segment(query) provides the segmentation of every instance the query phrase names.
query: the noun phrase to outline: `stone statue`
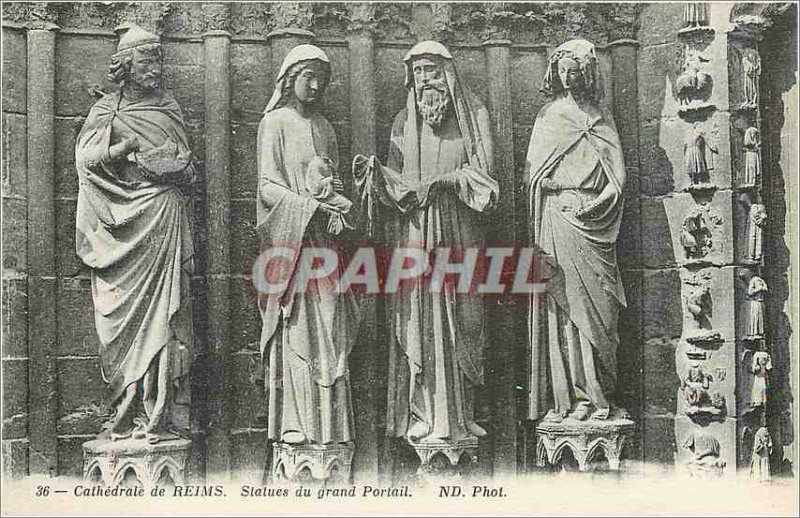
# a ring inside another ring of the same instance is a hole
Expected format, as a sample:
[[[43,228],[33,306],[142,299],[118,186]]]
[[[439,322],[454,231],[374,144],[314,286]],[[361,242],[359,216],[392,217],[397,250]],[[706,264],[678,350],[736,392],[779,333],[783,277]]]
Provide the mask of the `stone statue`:
[[[753,276],[748,283],[747,292],[747,296],[749,300],[749,317],[746,338],[753,339],[759,339],[764,337],[764,297],[768,289],[766,282],[760,276]]]
[[[262,318],[260,345],[268,370],[266,378],[269,397],[268,437],[281,445],[333,445],[351,443],[355,436],[349,379],[348,360],[360,323],[360,311],[353,292],[338,293],[331,277],[315,279],[315,286],[298,286],[302,264],[295,255],[290,279],[279,291],[259,292],[258,303]],[[350,202],[344,195],[342,182],[335,173],[339,161],[337,140],[333,127],[320,112],[319,105],[330,77],[330,60],[322,50],[312,45],[299,45],[288,53],[280,69],[272,96],[259,127],[257,144],[258,186],[256,205],[258,230],[263,252],[279,246],[293,248],[298,255],[312,246],[334,248],[347,223]],[[348,261],[340,260],[337,264],[339,277]]]
[[[768,428],[762,426],[756,433],[754,437],[750,470],[751,477],[761,482],[769,481],[771,479],[770,462],[770,456],[773,450],[773,443]]]
[[[713,167],[713,160],[710,166],[707,159],[709,149],[713,153],[716,149],[715,145],[707,140],[704,132],[694,125],[690,131],[684,146],[684,168],[693,186],[697,185],[708,184],[710,180],[709,172]]]
[[[691,407],[701,407],[707,405],[710,401],[708,393],[712,376],[706,373],[699,362],[694,362],[688,370],[686,375],[682,381],[682,387],[686,403]]]
[[[499,189],[492,175],[492,134],[488,112],[481,100],[461,82],[449,51],[438,42],[424,41],[414,46],[404,57],[408,93],[405,108],[396,116],[392,129],[387,167],[383,167],[374,159],[355,160],[354,171],[363,199],[380,200],[387,242],[394,247],[419,246],[427,250],[437,247],[480,248],[484,239],[481,222],[484,213],[495,207]],[[475,422],[473,411],[475,389],[484,383],[483,350],[485,337],[484,306],[480,297],[458,295],[455,284],[448,282],[439,290],[433,290],[428,283],[413,283],[389,295],[386,309],[389,320],[390,339],[387,432],[388,436],[406,438],[423,459],[423,448],[439,445],[471,444],[477,449],[477,438],[486,435],[485,430]]]
[[[617,375],[618,315],[626,300],[617,265],[616,244],[622,213],[623,188],[626,174],[620,142],[612,117],[598,103],[603,91],[594,45],[585,40],[575,39],[561,45],[550,56],[542,90],[554,98],[538,114],[531,137],[527,159],[531,240],[558,263],[557,273],[546,281],[545,292],[530,295],[529,334],[532,369],[529,418],[559,421],[568,416],[578,419],[608,419],[612,412],[611,396],[615,389]]]
[[[748,225],[748,236],[747,251],[746,258],[753,262],[758,262],[762,259],[763,236],[763,228],[767,222],[767,213],[764,205],[760,203],[754,203],[749,206]]]
[[[772,359],[769,353],[762,351],[753,352],[751,360],[747,366],[748,371],[752,374],[752,384],[749,396],[745,396],[745,402],[747,407],[751,409],[759,407],[765,404],[767,400],[768,373],[772,368]]]
[[[676,79],[675,85],[676,95],[682,107],[690,105],[692,101],[700,97],[706,92],[708,92],[713,83],[711,76],[707,73],[701,70],[701,64],[709,60],[698,53],[687,53],[683,66],[682,72]]]
[[[679,237],[687,259],[698,259],[704,257],[711,249],[713,245],[712,233],[707,224],[704,216],[702,212],[698,210],[690,212],[683,220]]]
[[[754,108],[758,106],[759,96],[759,87],[758,83],[761,72],[761,63],[760,56],[757,50],[752,48],[745,48],[742,54],[741,67],[742,65],[743,79],[744,107]]]
[[[182,189],[193,177],[194,171],[180,107],[162,85],[163,48],[158,37],[131,23],[118,28],[122,34],[109,71],[109,80],[120,85],[120,91],[105,95],[93,105],[78,137],[75,152],[79,183],[76,229],[76,253],[91,270],[96,329],[101,342],[100,357],[102,375],[107,384],[106,403],[115,410],[101,437],[146,439],[149,443],[178,438],[173,432],[188,430],[188,376],[193,357],[193,339],[190,277],[193,267],[193,243],[186,197]]]
[[[743,140],[744,150],[744,173],[743,184],[746,186],[756,186],[761,176],[761,166],[759,154],[760,141],[760,137],[758,129],[754,127],[748,127],[745,131]]]

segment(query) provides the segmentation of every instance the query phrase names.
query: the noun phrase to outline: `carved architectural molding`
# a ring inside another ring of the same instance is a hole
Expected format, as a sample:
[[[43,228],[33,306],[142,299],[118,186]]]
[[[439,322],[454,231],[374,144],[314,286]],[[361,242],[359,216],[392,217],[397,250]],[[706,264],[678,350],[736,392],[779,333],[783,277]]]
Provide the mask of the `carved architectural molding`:
[[[409,445],[413,448],[420,460],[420,465],[416,474],[423,479],[436,479],[459,478],[470,475],[477,466],[478,440],[475,436],[454,442],[445,440],[416,442],[409,441]]]
[[[346,30],[350,33],[356,33],[365,32],[373,34],[377,31],[377,5],[373,3],[350,3],[346,4],[346,19],[347,23]]]
[[[205,3],[202,5],[203,21],[203,29],[205,32],[216,31],[228,31],[229,27],[229,5],[225,3]]]
[[[309,35],[313,37],[313,29],[314,17],[313,4],[305,2],[277,2],[270,5],[270,12],[271,18],[270,23],[272,30],[267,36],[268,38],[276,36],[287,35],[300,35],[304,36]]]
[[[117,441],[111,441],[103,439],[96,439],[83,444],[84,458],[84,480],[95,485],[115,486],[124,485],[139,485],[146,489],[157,485],[162,486],[170,484],[179,485],[189,482],[188,463],[192,442],[184,439],[148,444],[146,440],[128,439]]]
[[[349,484],[352,476],[351,471],[354,448],[353,444],[311,444],[297,445],[275,442],[273,448],[272,476],[274,482],[322,483],[326,485]]]
[[[164,31],[166,18],[173,8],[172,4],[168,2],[126,2],[113,5],[117,7],[116,20],[118,25],[128,22],[134,23],[151,32],[161,35]]]

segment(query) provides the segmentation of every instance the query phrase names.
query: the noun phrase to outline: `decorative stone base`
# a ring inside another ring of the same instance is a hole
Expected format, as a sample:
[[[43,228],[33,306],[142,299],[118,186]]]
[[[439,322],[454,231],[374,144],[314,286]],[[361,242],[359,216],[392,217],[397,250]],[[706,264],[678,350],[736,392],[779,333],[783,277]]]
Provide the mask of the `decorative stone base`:
[[[478,441],[477,437],[472,437],[453,442],[442,440],[430,440],[418,442],[409,441],[410,446],[414,449],[421,462],[416,474],[422,478],[446,478],[467,475],[477,466],[477,460]]]
[[[351,480],[351,468],[354,449],[353,443],[345,444],[305,444],[297,445],[275,442],[273,448],[272,477],[275,482],[293,482],[305,483],[314,482],[326,484],[349,484]]]
[[[606,457],[610,471],[619,471],[622,451],[625,441],[635,431],[635,423],[627,418],[612,415],[606,420],[579,420],[567,418],[560,422],[539,422],[536,427],[537,443],[537,466],[565,466],[563,454],[569,449],[581,472],[592,471],[596,468],[601,453]]]
[[[84,457],[84,480],[100,485],[112,486],[123,485],[140,485],[146,489],[155,485],[185,484],[188,477],[186,468],[192,446],[192,441],[181,438],[150,444],[144,439],[128,439],[112,441],[106,439],[97,439],[83,443]]]

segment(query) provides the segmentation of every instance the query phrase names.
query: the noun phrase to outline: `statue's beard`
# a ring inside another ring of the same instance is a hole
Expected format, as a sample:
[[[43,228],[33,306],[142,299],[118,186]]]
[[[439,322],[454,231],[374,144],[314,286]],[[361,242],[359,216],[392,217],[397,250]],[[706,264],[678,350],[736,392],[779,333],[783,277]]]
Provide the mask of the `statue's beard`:
[[[438,129],[446,113],[450,102],[450,98],[446,87],[443,83],[442,85],[429,85],[417,89],[416,96],[420,114],[424,122],[434,129]]]

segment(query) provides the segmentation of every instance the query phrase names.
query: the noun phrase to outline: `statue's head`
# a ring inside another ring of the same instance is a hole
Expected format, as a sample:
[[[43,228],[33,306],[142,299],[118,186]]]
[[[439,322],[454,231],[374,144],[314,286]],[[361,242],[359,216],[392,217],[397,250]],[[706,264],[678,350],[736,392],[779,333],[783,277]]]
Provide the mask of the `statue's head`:
[[[602,97],[602,85],[594,45],[584,39],[575,39],[567,42],[558,47],[549,57],[548,69],[545,75],[541,89],[546,95],[555,96],[570,94],[575,97],[596,104]]]
[[[292,49],[283,61],[276,83],[274,94],[267,106],[266,112],[282,107],[288,103],[300,103],[307,106],[313,106],[321,100],[330,78],[330,61],[326,54],[319,48],[313,45],[303,44]]]
[[[163,48],[157,35],[151,33],[133,24],[125,24],[116,29],[121,35],[117,51],[112,57],[108,75],[110,81],[120,84],[125,88],[131,89],[141,93],[151,93],[163,89],[162,72],[164,54]]]
[[[446,116],[451,103],[451,93],[448,85],[447,68],[452,65],[452,57],[448,50],[440,43],[433,41],[424,41],[416,45],[409,51],[404,59],[407,71],[406,86],[410,89],[413,85],[416,104],[423,122],[437,129]]]

